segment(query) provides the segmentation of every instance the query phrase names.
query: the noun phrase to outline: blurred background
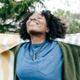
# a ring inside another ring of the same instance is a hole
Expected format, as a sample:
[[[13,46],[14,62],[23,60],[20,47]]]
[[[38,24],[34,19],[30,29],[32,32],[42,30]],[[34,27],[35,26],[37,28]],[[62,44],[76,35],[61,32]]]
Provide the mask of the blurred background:
[[[65,25],[67,28],[67,33],[70,34],[76,33],[80,33],[80,0],[0,0],[0,33],[11,34],[18,34],[20,28],[19,26],[19,22],[20,22],[22,17],[26,12],[31,11],[39,12],[43,10],[47,10],[46,9],[50,10],[52,14],[61,19],[61,22],[65,23]]]

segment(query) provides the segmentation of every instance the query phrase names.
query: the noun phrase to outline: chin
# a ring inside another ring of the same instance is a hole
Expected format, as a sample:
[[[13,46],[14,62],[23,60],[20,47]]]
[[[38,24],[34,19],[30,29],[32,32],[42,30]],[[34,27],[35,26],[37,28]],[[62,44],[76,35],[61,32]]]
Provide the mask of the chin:
[[[31,35],[35,35],[42,34],[42,32],[33,31],[29,31],[30,36]]]

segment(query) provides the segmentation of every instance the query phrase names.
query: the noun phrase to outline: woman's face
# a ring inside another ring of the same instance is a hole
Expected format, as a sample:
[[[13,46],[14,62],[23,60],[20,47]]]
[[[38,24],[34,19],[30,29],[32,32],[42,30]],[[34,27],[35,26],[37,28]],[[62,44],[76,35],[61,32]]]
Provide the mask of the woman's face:
[[[27,31],[30,35],[30,32],[41,33],[42,33],[42,34],[47,32],[48,34],[49,30],[49,27],[47,27],[46,19],[44,15],[43,17],[40,13],[33,13],[35,14],[31,15],[26,23],[27,29]]]

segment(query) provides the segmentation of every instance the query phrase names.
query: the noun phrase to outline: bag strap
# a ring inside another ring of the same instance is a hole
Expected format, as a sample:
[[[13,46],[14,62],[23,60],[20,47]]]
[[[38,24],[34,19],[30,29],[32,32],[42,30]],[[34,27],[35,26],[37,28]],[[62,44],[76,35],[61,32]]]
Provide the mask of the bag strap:
[[[17,56],[18,52],[20,48],[24,43],[20,43],[22,44],[17,45],[14,52],[14,71],[13,80],[19,80],[16,74],[16,68]]]

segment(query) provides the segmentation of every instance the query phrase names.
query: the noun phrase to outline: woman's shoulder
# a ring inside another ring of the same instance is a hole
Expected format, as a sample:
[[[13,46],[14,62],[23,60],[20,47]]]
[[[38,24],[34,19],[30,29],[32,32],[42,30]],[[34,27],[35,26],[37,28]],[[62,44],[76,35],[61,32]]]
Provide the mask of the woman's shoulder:
[[[23,48],[24,48],[31,42],[23,42],[25,43],[21,43],[11,49],[11,51],[16,52],[17,52]]]
[[[61,47],[57,41],[54,40],[50,42],[51,48],[53,49],[62,50]]]
[[[31,43],[29,42],[26,42],[22,43],[18,45],[20,48],[24,48],[24,49]]]
[[[55,46],[60,46],[58,42],[54,40],[51,42],[51,45],[57,47]]]

